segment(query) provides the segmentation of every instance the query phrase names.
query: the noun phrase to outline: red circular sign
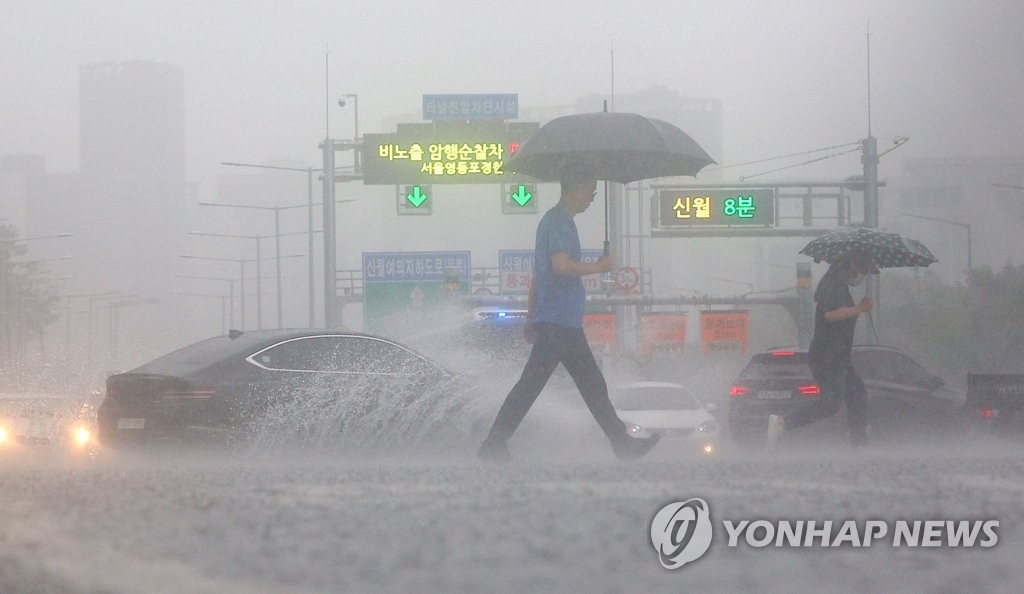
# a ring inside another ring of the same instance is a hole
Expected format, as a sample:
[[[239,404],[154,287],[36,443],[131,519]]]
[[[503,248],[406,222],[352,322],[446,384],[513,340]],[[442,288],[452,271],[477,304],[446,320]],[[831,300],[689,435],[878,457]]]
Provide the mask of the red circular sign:
[[[635,268],[629,267],[624,267],[619,269],[615,273],[614,278],[617,286],[622,289],[628,291],[636,287],[639,283],[640,274]]]

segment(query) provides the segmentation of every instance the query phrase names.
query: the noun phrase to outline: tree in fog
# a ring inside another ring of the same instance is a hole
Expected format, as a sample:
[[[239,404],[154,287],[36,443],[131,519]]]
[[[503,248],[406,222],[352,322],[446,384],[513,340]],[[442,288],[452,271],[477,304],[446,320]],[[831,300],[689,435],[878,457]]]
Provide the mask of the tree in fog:
[[[24,257],[28,251],[28,246],[19,240],[18,230],[6,221],[0,219],[0,373],[11,375],[30,341],[39,339],[45,327],[57,319],[58,297],[52,284],[44,275],[40,263]]]
[[[883,341],[911,352],[927,367],[958,385],[965,383],[967,372],[1010,373],[1024,373],[1024,266],[1007,265],[997,272],[987,267],[977,267],[970,271],[967,283],[948,284],[927,270],[914,273],[892,274],[883,278],[883,305],[878,328]]]

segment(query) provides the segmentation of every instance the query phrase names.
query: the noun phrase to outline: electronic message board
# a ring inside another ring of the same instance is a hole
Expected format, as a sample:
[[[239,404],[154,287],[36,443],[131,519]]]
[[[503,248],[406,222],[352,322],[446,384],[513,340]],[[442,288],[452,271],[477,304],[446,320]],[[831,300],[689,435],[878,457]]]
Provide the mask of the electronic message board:
[[[536,122],[451,121],[422,124],[400,124],[394,134],[364,134],[361,163],[364,184],[502,184],[534,182],[530,177],[505,171],[504,166],[514,152],[529,139],[539,126]]]
[[[746,189],[720,189],[680,188],[660,190],[658,196],[659,222],[661,228],[739,226],[774,226],[774,190],[768,188]]]

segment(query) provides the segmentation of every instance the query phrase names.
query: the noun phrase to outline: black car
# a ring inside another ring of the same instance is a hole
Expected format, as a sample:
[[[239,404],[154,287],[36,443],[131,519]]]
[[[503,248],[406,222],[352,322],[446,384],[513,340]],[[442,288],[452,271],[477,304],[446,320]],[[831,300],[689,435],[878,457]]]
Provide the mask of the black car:
[[[868,391],[869,432],[873,441],[899,441],[929,437],[943,439],[964,429],[965,393],[946,387],[942,378],[927,371],[911,357],[897,348],[875,345],[854,345],[852,353],[852,362]],[[821,389],[811,376],[807,351],[794,349],[775,349],[754,355],[730,388],[728,427],[732,440],[741,443],[759,443],[765,438],[768,415],[787,415],[808,402],[821,397]],[[841,412],[820,423],[808,433],[823,432],[845,436],[845,415]]]
[[[397,418],[409,419],[409,410],[420,410],[423,423],[432,420],[422,409],[423,398],[444,393],[457,376],[403,345],[384,338],[359,333],[313,330],[235,331],[181,348],[125,373],[110,376],[106,382],[106,395],[97,412],[99,441],[106,446],[119,447],[169,441],[186,443],[231,440],[276,428],[322,437],[328,433],[374,432]]]

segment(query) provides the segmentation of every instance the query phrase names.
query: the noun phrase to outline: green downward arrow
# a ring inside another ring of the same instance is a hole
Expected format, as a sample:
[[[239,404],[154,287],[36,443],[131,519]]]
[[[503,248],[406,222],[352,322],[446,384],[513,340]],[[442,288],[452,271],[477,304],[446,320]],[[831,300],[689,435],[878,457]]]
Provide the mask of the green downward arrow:
[[[406,195],[407,200],[415,207],[418,208],[428,199],[428,195],[422,192],[420,186],[413,186],[413,190],[412,193]]]
[[[523,184],[519,184],[518,189],[515,193],[512,194],[512,197],[516,202],[520,206],[524,206],[533,198],[532,194],[528,192],[526,186]]]

